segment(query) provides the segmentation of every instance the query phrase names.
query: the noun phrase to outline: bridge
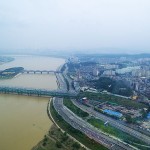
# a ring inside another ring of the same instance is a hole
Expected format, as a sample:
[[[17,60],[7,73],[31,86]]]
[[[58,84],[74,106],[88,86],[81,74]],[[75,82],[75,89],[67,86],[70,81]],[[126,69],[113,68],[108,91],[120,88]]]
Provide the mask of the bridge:
[[[23,70],[22,74],[23,73],[25,73],[29,74],[34,73],[32,74],[41,73],[39,74],[48,73],[46,74],[55,73],[63,73],[61,71],[47,70]]]
[[[77,93],[73,92],[69,92],[65,90],[54,90],[38,89],[29,88],[15,87],[10,87],[0,86],[0,93],[11,94],[26,95],[31,96],[31,95],[44,97],[46,96],[48,97],[53,96],[57,97],[66,96],[73,97],[77,96]]]

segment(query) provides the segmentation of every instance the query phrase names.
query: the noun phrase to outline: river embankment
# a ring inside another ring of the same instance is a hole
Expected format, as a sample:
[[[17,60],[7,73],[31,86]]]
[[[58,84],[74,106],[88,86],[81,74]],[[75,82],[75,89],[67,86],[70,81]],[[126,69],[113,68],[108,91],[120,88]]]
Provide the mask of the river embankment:
[[[11,149],[20,150],[29,150],[40,141],[49,130],[49,129],[53,123],[49,118],[46,111],[49,98],[30,96],[16,95],[0,94],[0,120],[1,124],[0,125],[1,130],[0,135],[0,149],[6,150]],[[64,59],[45,57],[23,56],[19,57],[17,56],[13,62],[6,63],[1,65],[1,69],[11,68],[17,66],[23,67],[28,70],[32,69],[43,70],[50,69],[55,70],[66,61]],[[31,85],[35,88],[41,88],[42,85],[45,89],[47,84],[49,89],[57,89],[57,85],[56,78],[54,74],[27,74],[21,74],[18,76],[16,76],[14,81],[11,79],[7,80],[7,85],[10,86],[11,84],[15,86],[24,86],[24,87],[28,86],[32,88]],[[0,86],[4,84],[0,80]],[[48,80],[44,78],[48,77]]]

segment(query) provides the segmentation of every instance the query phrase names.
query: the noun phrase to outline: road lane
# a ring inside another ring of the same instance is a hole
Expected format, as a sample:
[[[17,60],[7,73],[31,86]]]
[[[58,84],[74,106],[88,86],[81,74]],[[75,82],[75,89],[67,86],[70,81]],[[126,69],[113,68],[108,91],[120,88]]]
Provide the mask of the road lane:
[[[99,113],[92,108],[91,107],[87,107],[83,105],[78,103],[76,100],[72,100],[73,104],[75,105],[84,111],[94,116],[94,117],[99,119],[105,122],[107,121],[113,126],[133,136],[145,142],[150,145],[150,137],[141,133],[126,126],[122,124],[121,124],[115,120],[109,117],[107,117],[107,116],[100,113]]]
[[[133,150],[134,148],[129,146],[129,145],[125,143],[118,140],[116,140],[110,137],[99,130],[95,128],[91,125],[82,119],[80,118],[72,112],[65,106],[63,104],[63,99],[61,98],[54,98],[53,103],[54,107],[58,113],[62,116],[62,118],[72,126],[77,129],[84,133],[85,134],[89,137],[93,139],[99,143],[110,149],[117,150]]]

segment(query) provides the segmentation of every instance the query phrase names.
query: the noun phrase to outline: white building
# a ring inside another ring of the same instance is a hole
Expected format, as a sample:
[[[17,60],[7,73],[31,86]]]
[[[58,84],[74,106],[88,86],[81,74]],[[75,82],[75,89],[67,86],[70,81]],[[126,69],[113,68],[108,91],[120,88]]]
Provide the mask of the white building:
[[[107,70],[103,72],[103,75],[110,76],[115,76],[115,71],[109,70]]]
[[[93,76],[98,76],[99,74],[99,72],[97,68],[94,68],[93,71]]]

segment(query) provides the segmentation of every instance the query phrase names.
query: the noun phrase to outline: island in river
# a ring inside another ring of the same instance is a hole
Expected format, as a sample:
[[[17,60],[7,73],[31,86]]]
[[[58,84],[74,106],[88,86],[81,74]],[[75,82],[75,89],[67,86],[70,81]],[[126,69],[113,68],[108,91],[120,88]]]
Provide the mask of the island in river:
[[[29,150],[33,148],[37,143],[43,139],[44,135],[48,133],[48,131],[52,124],[52,122],[47,115],[47,105],[50,98],[36,97],[31,97],[19,95],[14,95],[0,94],[0,150]],[[60,66],[65,63],[64,59],[48,57],[36,56],[26,56],[20,55],[22,56],[12,56],[15,58],[14,61],[4,63],[0,65],[0,70],[4,70],[10,68],[18,66],[22,67],[27,70],[56,70]],[[12,78],[8,79],[0,80],[0,86],[11,86],[18,87],[37,88],[35,89],[44,88],[49,90],[53,90],[57,89],[57,84],[55,75],[53,73],[49,74],[21,74]]]
[[[0,71],[0,79],[8,79],[12,78],[23,71],[25,69],[22,67],[12,67],[14,68],[9,68],[2,71]]]

